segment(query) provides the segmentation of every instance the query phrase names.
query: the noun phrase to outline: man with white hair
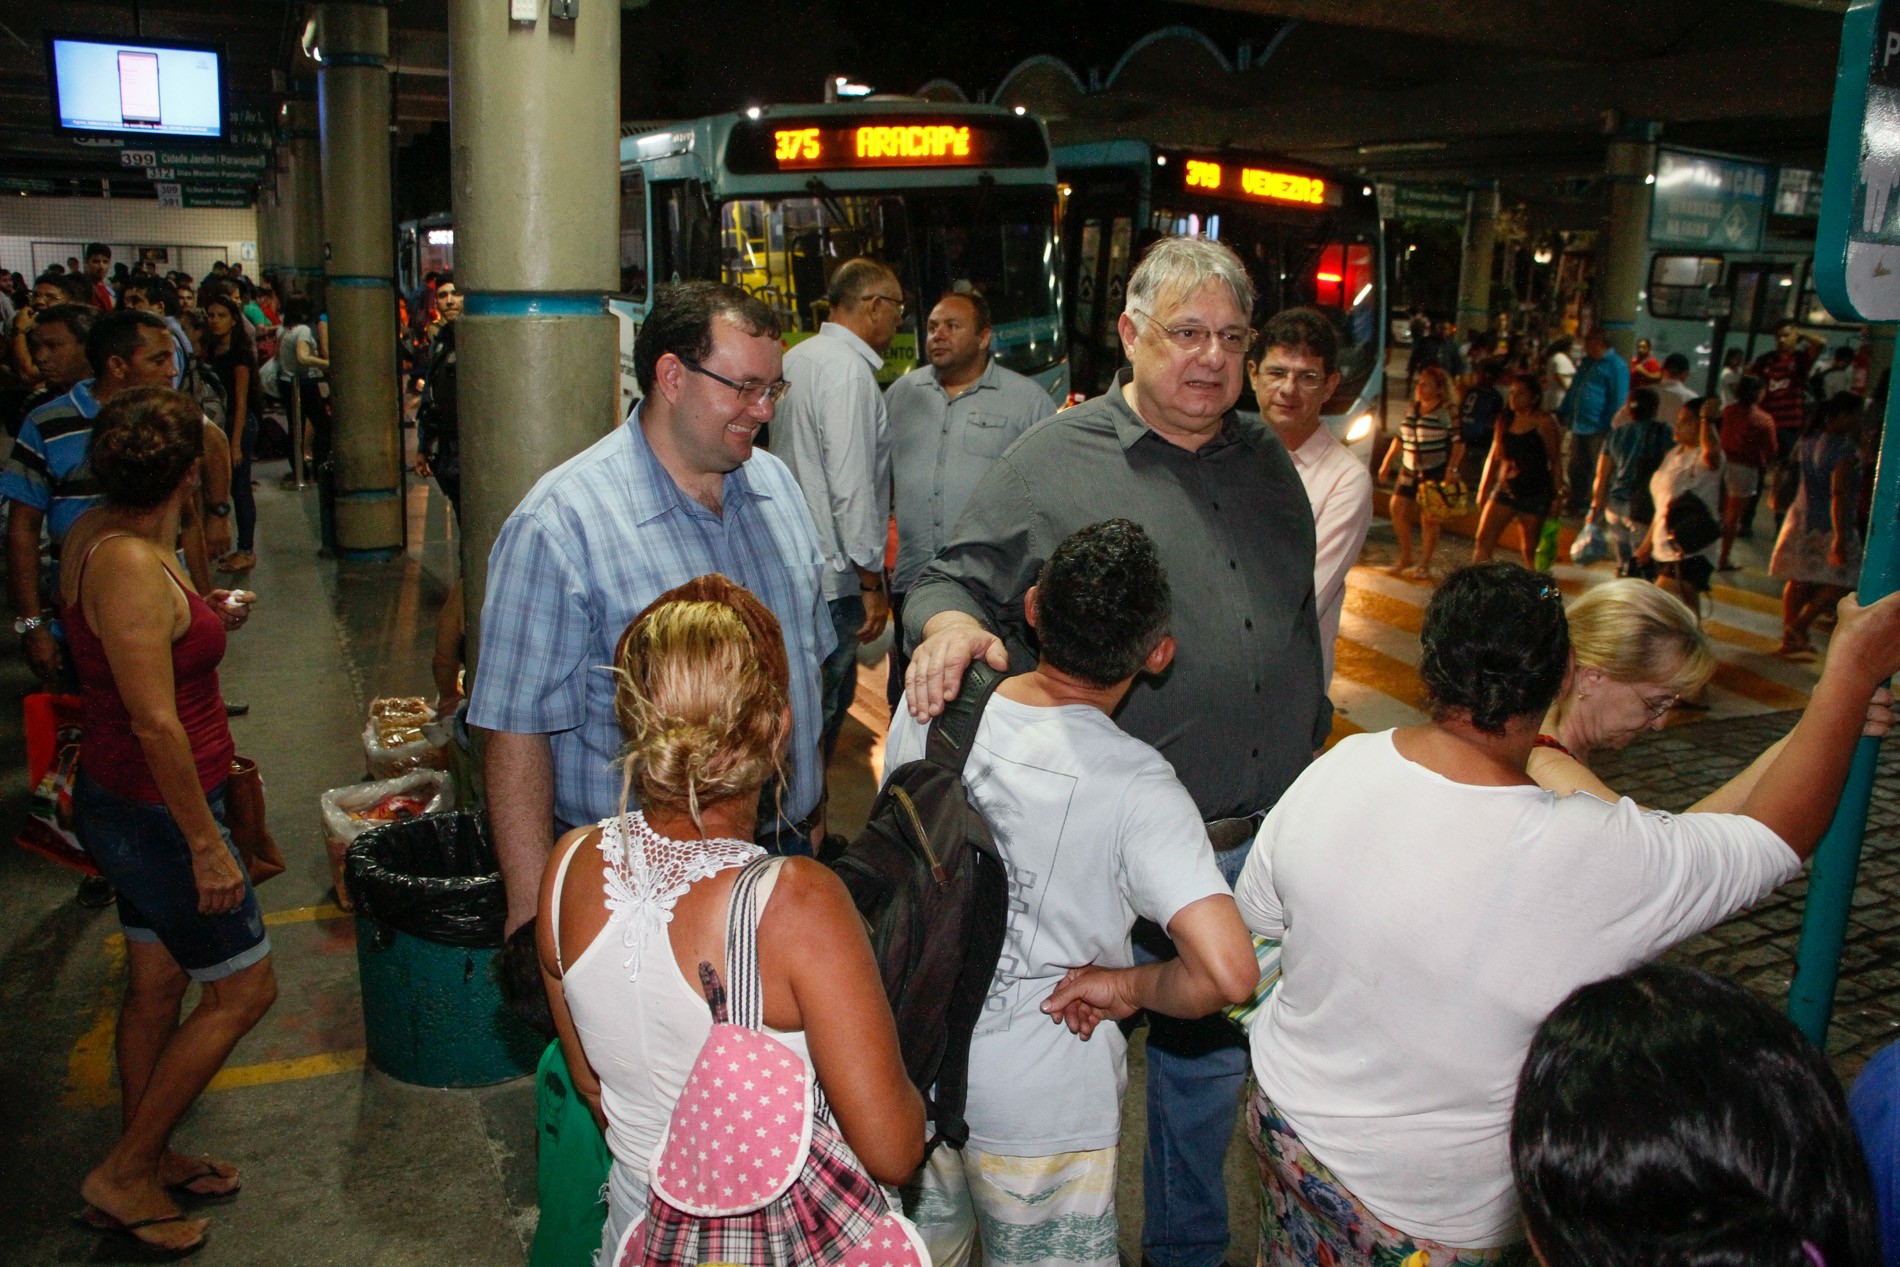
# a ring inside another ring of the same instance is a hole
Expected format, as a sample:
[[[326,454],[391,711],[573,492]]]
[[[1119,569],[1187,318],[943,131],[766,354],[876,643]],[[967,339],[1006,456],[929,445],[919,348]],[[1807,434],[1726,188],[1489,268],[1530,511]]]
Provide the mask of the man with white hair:
[[[1022,673],[1036,662],[1022,600],[1057,544],[1081,528],[1116,515],[1136,521],[1152,538],[1177,596],[1171,627],[1179,650],[1167,675],[1139,679],[1115,716],[1124,731],[1160,750],[1195,801],[1229,883],[1237,876],[1262,816],[1306,766],[1331,730],[1314,596],[1315,530],[1309,498],[1286,448],[1263,424],[1236,416],[1250,336],[1253,290],[1240,260],[1226,247],[1206,239],[1174,238],[1154,243],[1131,276],[1118,329],[1129,362],[1107,394],[1036,424],[983,475],[946,544],[907,594],[903,624],[914,655],[905,681],[909,708],[920,719],[939,713],[975,656]],[[1145,1162],[1144,1259],[1160,1267],[1215,1267],[1228,1242],[1224,1162],[1248,1060],[1237,1030],[1219,1017],[1191,1023],[1152,1016],[1148,1046],[1148,1141]],[[1159,954],[1172,953],[1156,929]]]

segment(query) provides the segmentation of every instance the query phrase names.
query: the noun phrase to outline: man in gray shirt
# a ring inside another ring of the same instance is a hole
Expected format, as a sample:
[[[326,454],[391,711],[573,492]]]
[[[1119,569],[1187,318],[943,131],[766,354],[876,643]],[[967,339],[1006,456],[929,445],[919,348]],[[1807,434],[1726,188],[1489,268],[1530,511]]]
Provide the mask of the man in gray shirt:
[[[829,762],[855,692],[856,647],[879,636],[888,617],[883,577],[889,518],[890,436],[884,401],[876,377],[905,311],[902,288],[888,265],[860,257],[844,262],[833,274],[828,288],[831,316],[814,335],[785,352],[782,374],[791,385],[775,419],[772,452],[786,463],[803,491],[825,560],[823,592],[839,643],[822,670],[823,756]]]
[[[1244,267],[1227,247],[1202,239],[1163,239],[1148,250],[1129,282],[1118,330],[1130,364],[1107,394],[1037,424],[984,474],[944,548],[909,590],[903,624],[914,655],[906,679],[907,704],[918,718],[938,713],[974,656],[1024,672],[1034,662],[1021,602],[1053,548],[1071,532],[1111,516],[1141,523],[1156,544],[1177,598],[1172,627],[1179,651],[1168,675],[1138,681],[1116,715],[1119,725],[1166,756],[1210,827],[1218,864],[1231,883],[1246,857],[1258,820],[1307,764],[1330,732],[1314,594],[1315,532],[1310,502],[1287,450],[1262,424],[1236,417],[1254,295]],[[1154,1017],[1148,1045],[1148,1145],[1145,1168],[1144,1257],[1159,1267],[1215,1267],[1228,1245],[1223,1164],[1248,1058],[1237,1031],[1223,1021],[1183,1022]]]
[[[1037,383],[998,364],[990,354],[993,334],[988,302],[976,292],[954,292],[939,300],[926,321],[925,363],[894,382],[884,394],[891,436],[898,549],[891,585],[892,618],[901,625],[903,597],[928,562],[940,551],[979,480],[998,456],[1033,423],[1055,412],[1054,401]],[[891,659],[890,701],[894,708],[902,694],[904,672],[908,665],[899,628]]]

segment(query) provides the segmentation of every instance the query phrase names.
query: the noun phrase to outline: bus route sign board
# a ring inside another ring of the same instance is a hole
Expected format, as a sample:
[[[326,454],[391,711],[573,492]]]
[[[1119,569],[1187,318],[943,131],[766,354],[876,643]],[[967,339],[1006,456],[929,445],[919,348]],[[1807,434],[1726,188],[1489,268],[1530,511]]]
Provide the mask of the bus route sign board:
[[[1468,191],[1455,186],[1411,185],[1399,184],[1394,187],[1392,200],[1393,214],[1390,218],[1415,222],[1464,224],[1468,208]]]
[[[1900,0],[1857,0],[1844,17],[1815,252],[1815,289],[1831,313],[1841,320],[1888,321],[1900,319],[1900,168]]]
[[[1770,194],[1770,170],[1763,165],[1715,156],[1664,149],[1658,153],[1654,178],[1649,236],[1652,244],[1720,251],[1752,252],[1760,249]]]

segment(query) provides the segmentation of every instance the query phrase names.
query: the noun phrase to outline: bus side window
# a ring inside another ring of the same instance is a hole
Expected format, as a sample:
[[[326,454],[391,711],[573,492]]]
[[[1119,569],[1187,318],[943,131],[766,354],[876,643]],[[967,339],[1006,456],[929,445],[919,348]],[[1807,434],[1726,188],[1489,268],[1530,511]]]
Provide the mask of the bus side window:
[[[1704,256],[1659,253],[1652,258],[1648,289],[1649,313],[1656,318],[1703,320],[1709,317],[1709,294],[1719,281],[1723,261],[1721,256]]]
[[[648,287],[647,229],[647,192],[643,168],[636,166],[622,172],[621,187],[619,245],[619,293],[635,300],[646,300]]]
[[[689,179],[653,183],[653,256],[658,277],[663,283],[692,279],[717,279],[719,275],[719,235],[706,200],[705,193],[698,181]]]

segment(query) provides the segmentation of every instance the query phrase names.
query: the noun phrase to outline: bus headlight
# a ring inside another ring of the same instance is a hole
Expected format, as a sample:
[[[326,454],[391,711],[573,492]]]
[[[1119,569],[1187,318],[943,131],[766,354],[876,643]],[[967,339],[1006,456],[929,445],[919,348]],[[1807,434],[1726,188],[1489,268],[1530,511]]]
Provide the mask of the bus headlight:
[[[1355,443],[1368,437],[1372,434],[1374,423],[1373,415],[1369,412],[1353,420],[1347,430],[1345,439],[1349,443]]]

